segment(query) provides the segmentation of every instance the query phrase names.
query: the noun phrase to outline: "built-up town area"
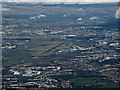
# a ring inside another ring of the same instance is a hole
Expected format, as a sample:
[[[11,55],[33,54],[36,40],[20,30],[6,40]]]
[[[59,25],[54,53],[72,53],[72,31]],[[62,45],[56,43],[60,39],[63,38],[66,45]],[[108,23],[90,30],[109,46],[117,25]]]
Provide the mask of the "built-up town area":
[[[117,4],[109,4],[77,5],[66,5],[62,4],[58,5],[40,4],[25,4],[7,3],[3,3],[3,30],[2,30],[3,42],[2,48],[3,50],[3,83],[2,81],[3,88],[63,88],[119,88],[119,77],[118,79],[119,69],[119,44],[118,39],[119,41],[118,23],[117,18],[116,20],[115,15],[117,8]]]

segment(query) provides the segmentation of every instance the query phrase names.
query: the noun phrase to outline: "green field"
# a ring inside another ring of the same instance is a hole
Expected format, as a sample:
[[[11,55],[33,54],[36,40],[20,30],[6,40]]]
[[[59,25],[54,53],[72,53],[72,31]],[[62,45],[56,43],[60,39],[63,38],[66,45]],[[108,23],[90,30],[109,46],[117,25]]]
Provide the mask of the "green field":
[[[43,59],[43,56],[48,56],[54,54],[59,54],[56,52],[60,49],[65,48],[71,44],[71,43],[59,40],[55,40],[54,38],[30,38],[32,39],[28,42],[24,42],[25,44],[20,45],[15,49],[9,49],[9,50],[7,49],[3,50],[3,67],[5,67],[16,64],[20,63],[29,62],[37,60],[39,60]]]
[[[71,81],[74,85],[75,86],[95,86],[100,85],[100,88],[109,88],[107,87],[112,88],[118,88],[118,84],[116,84],[109,80],[105,77],[79,77],[81,78],[76,78],[71,80]]]

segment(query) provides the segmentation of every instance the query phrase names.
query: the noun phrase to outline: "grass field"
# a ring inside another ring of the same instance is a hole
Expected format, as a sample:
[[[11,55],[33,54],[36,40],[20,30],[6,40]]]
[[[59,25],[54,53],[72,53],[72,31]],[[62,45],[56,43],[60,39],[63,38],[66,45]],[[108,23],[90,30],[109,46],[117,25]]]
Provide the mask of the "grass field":
[[[76,78],[71,80],[72,83],[74,83],[74,86],[95,86],[100,85],[101,88],[109,88],[107,87],[112,88],[118,88],[118,84],[116,84],[110,81],[105,77],[79,77],[81,78]]]
[[[11,65],[20,63],[25,62],[29,62],[34,61],[40,59],[41,59],[42,56],[48,56],[53,54],[57,54],[56,52],[60,49],[68,47],[70,44],[71,46],[71,43],[59,40],[56,40],[52,38],[33,38],[28,42],[27,42],[24,44],[20,45],[15,49],[9,49],[3,50],[3,67],[9,66]]]

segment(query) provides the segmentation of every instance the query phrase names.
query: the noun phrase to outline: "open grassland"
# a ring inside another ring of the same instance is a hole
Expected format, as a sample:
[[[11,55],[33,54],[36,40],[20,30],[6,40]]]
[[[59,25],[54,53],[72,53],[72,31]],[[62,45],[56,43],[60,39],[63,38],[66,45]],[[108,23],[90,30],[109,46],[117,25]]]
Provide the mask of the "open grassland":
[[[100,86],[102,87],[100,88],[109,88],[107,87],[112,88],[118,88],[118,85],[112,82],[105,77],[78,77],[80,78],[72,79],[71,82],[74,83],[74,86],[97,86],[95,85]]]
[[[44,58],[43,57],[43,56],[47,56],[55,54],[58,54],[57,51],[63,48],[65,48],[71,45],[72,43],[59,40],[56,40],[48,38],[31,38],[31,40],[30,41],[25,43],[25,44],[20,45],[15,49],[7,50],[7,49],[3,51],[3,56],[4,54],[3,61],[3,67],[9,66],[15,64],[21,63],[34,61],[40,59]]]

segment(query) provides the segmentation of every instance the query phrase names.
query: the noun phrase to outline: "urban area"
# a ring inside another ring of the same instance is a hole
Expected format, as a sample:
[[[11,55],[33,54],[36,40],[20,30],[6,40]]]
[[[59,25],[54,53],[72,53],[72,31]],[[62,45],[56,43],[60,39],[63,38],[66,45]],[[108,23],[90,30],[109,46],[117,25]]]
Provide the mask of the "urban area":
[[[3,24],[1,33],[3,40],[2,50],[3,54],[2,58],[3,68],[2,67],[3,75],[3,79],[2,86],[5,90],[5,88],[118,88],[120,79],[119,74],[119,40],[118,22],[119,18],[117,16],[116,12],[118,8],[118,4],[116,3],[87,4],[62,4],[28,3],[3,3],[3,7],[2,11],[3,13],[2,24]]]

